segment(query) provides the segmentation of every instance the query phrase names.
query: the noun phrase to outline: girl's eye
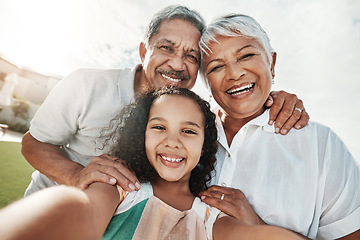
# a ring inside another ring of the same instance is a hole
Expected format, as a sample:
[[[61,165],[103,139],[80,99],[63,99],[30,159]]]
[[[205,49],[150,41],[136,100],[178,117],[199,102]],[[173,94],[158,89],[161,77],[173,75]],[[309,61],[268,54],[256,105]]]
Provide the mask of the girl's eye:
[[[184,130],[182,131],[186,134],[192,134],[196,135],[197,133],[195,131],[191,130],[187,129],[189,130]]]
[[[154,126],[152,127],[151,128],[151,129],[160,130],[164,130],[166,129],[162,126]]]

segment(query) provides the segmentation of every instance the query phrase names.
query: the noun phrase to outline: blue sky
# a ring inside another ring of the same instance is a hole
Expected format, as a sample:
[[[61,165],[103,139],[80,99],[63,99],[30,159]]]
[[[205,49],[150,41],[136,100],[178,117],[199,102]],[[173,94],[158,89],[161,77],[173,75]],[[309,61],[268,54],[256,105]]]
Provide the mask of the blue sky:
[[[0,53],[16,63],[44,72],[65,75],[80,67],[94,67],[107,68],[130,67],[139,62],[137,49],[147,23],[155,12],[170,4],[182,4],[199,11],[207,22],[220,14],[234,12],[247,14],[256,18],[268,33],[274,49],[278,52],[278,56],[274,89],[282,89],[295,93],[303,100],[312,120],[320,122],[331,127],[344,141],[355,157],[360,163],[360,142],[357,138],[360,134],[360,0],[354,0],[224,0],[220,1],[202,0],[195,1],[191,0],[175,1],[155,0],[151,1],[99,0],[0,0]],[[197,89],[203,88],[198,85]]]

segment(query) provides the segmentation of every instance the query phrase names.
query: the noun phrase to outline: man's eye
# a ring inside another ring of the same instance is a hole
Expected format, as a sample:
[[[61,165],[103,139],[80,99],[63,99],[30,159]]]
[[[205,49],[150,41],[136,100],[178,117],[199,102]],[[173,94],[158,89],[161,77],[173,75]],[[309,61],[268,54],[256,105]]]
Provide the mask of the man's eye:
[[[172,48],[168,46],[164,45],[160,46],[159,49],[162,49],[160,50],[171,52],[172,50]]]
[[[188,54],[187,57],[191,62],[198,63],[199,61],[198,57],[190,54]]]

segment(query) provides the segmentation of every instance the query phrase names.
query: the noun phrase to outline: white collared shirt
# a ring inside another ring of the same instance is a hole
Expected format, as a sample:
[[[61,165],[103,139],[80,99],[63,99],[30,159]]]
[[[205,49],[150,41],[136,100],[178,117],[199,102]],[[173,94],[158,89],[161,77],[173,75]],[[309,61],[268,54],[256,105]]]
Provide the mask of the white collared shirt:
[[[241,189],[256,212],[266,223],[283,227],[305,235],[311,238],[326,239],[338,238],[360,229],[360,168],[338,136],[327,127],[314,122],[309,122],[307,126],[300,130],[293,129],[285,136],[274,133],[274,127],[267,124],[269,119],[267,110],[262,115],[247,123],[235,136],[229,148],[221,121],[217,116],[217,123],[219,138],[219,147],[217,155],[216,175],[212,180],[212,184],[221,185]]]

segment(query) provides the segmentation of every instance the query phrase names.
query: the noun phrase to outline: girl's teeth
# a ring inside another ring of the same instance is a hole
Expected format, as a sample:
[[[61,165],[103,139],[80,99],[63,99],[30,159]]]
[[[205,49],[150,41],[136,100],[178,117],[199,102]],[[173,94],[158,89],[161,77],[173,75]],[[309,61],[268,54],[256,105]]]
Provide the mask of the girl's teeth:
[[[183,159],[181,158],[179,159],[175,158],[171,158],[163,156],[161,156],[164,160],[172,162],[179,162]]]

